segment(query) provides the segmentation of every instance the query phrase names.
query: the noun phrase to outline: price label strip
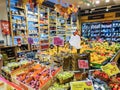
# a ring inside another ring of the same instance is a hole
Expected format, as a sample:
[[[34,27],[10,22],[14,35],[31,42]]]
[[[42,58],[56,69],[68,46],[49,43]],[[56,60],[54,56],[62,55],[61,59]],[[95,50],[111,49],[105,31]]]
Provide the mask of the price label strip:
[[[71,82],[70,84],[71,88],[71,90],[94,90],[93,84],[92,81],[79,81],[75,82]]]
[[[116,63],[111,62],[111,63],[106,64],[108,65],[102,66],[101,67],[102,71],[103,71],[110,76],[116,75],[116,74],[120,73],[120,71],[116,64]]]

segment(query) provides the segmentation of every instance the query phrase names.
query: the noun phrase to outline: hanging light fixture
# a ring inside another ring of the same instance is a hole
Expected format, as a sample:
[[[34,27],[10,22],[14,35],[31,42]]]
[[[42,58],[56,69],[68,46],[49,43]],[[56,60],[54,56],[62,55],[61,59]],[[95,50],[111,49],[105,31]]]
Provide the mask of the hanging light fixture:
[[[100,0],[96,0],[96,4],[99,4],[100,2]]]
[[[89,2],[88,4],[87,2],[87,6],[90,6]]]
[[[110,0],[105,0],[106,3],[110,2]]]

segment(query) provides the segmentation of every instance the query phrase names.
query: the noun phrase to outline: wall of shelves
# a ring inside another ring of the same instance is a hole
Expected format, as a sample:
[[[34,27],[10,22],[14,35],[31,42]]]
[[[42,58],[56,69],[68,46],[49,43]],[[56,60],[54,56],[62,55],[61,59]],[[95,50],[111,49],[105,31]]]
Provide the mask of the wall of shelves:
[[[40,8],[40,12],[39,10],[40,14],[40,48],[41,50],[45,50],[49,48],[49,9],[50,8],[43,6],[41,7]]]
[[[27,37],[27,32],[26,17],[26,11],[24,6],[17,0],[12,0],[8,3],[9,5],[9,13],[8,11],[9,16],[8,14],[10,20],[10,24],[12,39],[12,45],[18,46],[17,47],[16,52],[18,53],[22,51],[25,51],[29,49],[28,46],[28,41],[26,35]]]
[[[57,36],[57,12],[55,11],[53,10],[55,9],[49,8],[49,36],[50,40],[49,40],[51,45],[52,44],[54,43],[52,41],[54,36]]]
[[[66,20],[62,15],[61,17],[59,13],[57,13],[57,25],[56,23],[57,27],[57,36],[59,36],[65,40],[66,36]]]
[[[30,45],[30,49],[32,50],[36,50],[39,49],[39,36],[40,32],[39,25],[39,14],[38,16],[39,12],[39,8],[37,7],[34,8],[34,10],[31,9],[29,3],[26,8],[27,14],[27,20],[28,28],[27,26],[28,32],[28,38],[29,38],[33,39],[33,43]]]
[[[52,41],[54,36],[61,36],[59,37],[64,38],[65,41],[69,41],[70,38],[74,30],[75,31],[77,27],[77,22],[72,15],[68,20],[55,11],[53,10],[55,9],[44,6],[40,6],[42,7],[37,6],[33,9],[31,9],[29,4],[28,4],[25,6],[22,5],[19,1],[20,0],[10,0],[10,3],[7,4],[10,4],[8,8],[10,8],[8,17],[9,16],[11,27],[11,31],[13,45],[16,45],[17,47],[17,53],[24,53],[29,51],[44,50],[48,49],[51,44],[53,44],[53,42]],[[32,40],[30,44],[29,40]]]

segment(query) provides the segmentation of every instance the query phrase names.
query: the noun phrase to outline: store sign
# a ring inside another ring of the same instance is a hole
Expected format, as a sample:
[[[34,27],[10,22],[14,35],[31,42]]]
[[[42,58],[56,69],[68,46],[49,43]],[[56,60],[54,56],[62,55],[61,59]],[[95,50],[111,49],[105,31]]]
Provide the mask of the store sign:
[[[102,71],[103,71],[110,76],[116,75],[116,74],[120,73],[120,71],[116,64],[117,63],[115,63],[111,62],[113,63],[109,63],[106,65],[101,67]]]
[[[78,65],[80,69],[89,69],[89,64],[88,60],[78,60]]]
[[[75,82],[71,82],[70,84],[71,88],[71,90],[94,90],[93,84],[92,81],[79,81]]]
[[[53,44],[57,46],[64,46],[64,39],[63,39],[60,37],[54,37],[53,40]]]
[[[88,16],[88,20],[100,19],[104,19],[104,14],[99,14],[101,15],[96,15]]]
[[[1,21],[1,25],[2,33],[5,35],[9,35],[10,33],[9,21],[7,21],[1,20],[0,23]]]

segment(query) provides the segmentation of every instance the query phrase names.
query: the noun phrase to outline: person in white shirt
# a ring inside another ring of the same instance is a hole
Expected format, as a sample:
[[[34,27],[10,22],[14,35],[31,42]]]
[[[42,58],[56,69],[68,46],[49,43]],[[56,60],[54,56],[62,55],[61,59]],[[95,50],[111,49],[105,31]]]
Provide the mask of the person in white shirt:
[[[81,45],[80,47],[81,39],[79,33],[78,35],[78,30],[76,30],[71,37],[69,41],[70,45],[76,48],[77,49],[77,53],[80,53]]]

